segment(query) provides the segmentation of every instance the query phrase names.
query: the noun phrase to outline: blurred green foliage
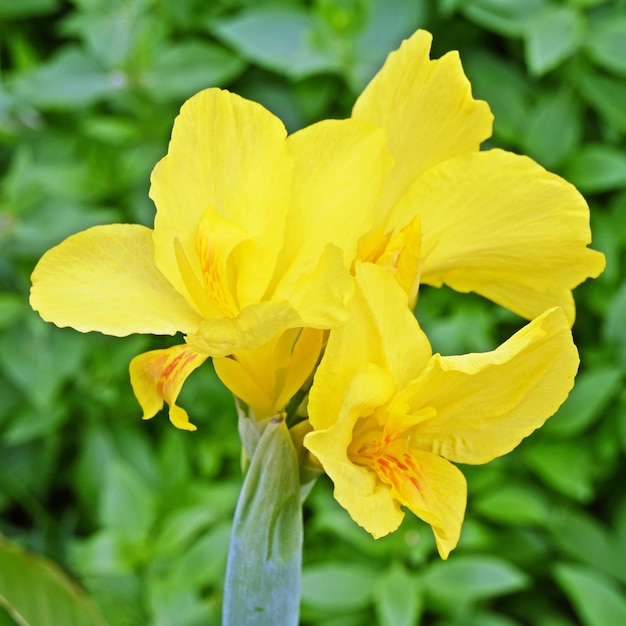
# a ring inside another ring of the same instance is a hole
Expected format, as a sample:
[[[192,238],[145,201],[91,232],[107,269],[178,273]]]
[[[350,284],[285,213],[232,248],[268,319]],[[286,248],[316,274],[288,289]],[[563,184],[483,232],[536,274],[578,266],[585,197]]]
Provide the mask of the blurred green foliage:
[[[143,424],[128,381],[128,360],[148,348],[168,345],[168,340],[140,337],[117,339],[58,329],[41,321],[27,306],[29,275],[39,255],[68,235],[94,224],[122,221],[150,224],[155,212],[147,196],[151,168],[165,152],[174,116],[184,100],[203,87],[219,85],[265,104],[293,131],[320,118],[346,116],[357,94],[392,49],[419,26],[434,32],[434,56],[459,48],[476,97],[487,99],[496,115],[492,145],[524,153],[575,183],[591,205],[595,247],[606,253],[609,266],[601,278],[577,289],[578,318],[574,330],[583,360],[576,389],[561,411],[514,453],[485,467],[465,467],[470,489],[467,517],[460,545],[446,563],[437,558],[429,527],[409,516],[397,533],[375,542],[333,501],[329,483],[321,479],[307,502],[302,624],[332,626],[436,624],[440,626],[512,626],[519,624],[610,626],[626,623],[626,391],[626,273],[626,2],[622,0],[211,0],[0,0],[0,530],[14,544],[0,543],[0,595],[34,588],[35,571],[49,578],[40,592],[63,603],[70,583],[49,561],[56,561],[94,600],[95,610],[80,593],[75,600],[84,610],[76,624],[98,624],[97,610],[110,626],[192,626],[219,624],[220,601],[231,520],[241,480],[236,419],[231,400],[208,366],[193,374],[180,399],[200,428],[195,434],[174,430],[163,415]],[[416,311],[437,351],[452,353],[491,349],[521,325],[520,319],[476,297],[425,288]],[[59,604],[51,603],[32,625],[57,624]],[[15,623],[0,601],[0,626]],[[15,544],[47,558],[27,557]]]

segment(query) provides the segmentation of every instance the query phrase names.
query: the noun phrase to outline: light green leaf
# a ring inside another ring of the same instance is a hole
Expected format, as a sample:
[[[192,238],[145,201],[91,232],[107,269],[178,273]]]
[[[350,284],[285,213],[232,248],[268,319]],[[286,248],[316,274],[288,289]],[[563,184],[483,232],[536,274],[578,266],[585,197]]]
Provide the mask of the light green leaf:
[[[622,75],[626,74],[626,16],[613,16],[601,21],[593,22],[586,44],[586,49],[589,55],[597,64],[606,69]]]
[[[514,37],[522,35],[526,24],[529,20],[546,6],[545,0],[526,0],[522,2],[518,0],[460,0],[460,4],[463,14],[468,18],[486,29],[508,37]]]
[[[137,472],[129,465],[118,459],[112,466],[104,468],[103,485],[99,510],[100,519],[103,525],[112,530],[115,536],[123,540],[128,539],[135,543],[146,537],[155,517],[155,499]]]
[[[286,75],[294,79],[298,79],[318,73],[339,70],[340,62],[331,51],[324,48],[315,34],[316,23],[313,17],[304,9],[292,7],[257,6],[240,12],[235,17],[222,19],[212,24],[212,30],[217,36],[235,48],[243,57],[256,64]]]
[[[597,468],[597,460],[593,455],[593,451],[587,447],[582,447],[578,441],[566,441],[555,443],[535,443],[524,449],[524,457],[529,466],[549,485],[561,493],[581,502],[588,502],[593,496],[593,482],[594,474]]]
[[[558,564],[554,570],[555,578],[568,596],[584,626],[602,626],[626,624],[626,601],[623,590],[611,579],[590,568],[574,565]]]
[[[417,576],[408,572],[400,562],[395,563],[379,578],[373,592],[374,598],[374,603],[380,626],[412,626],[418,623],[423,608],[422,586]]]
[[[349,563],[328,562],[309,567],[304,570],[302,580],[302,603],[327,613],[358,610],[368,605],[375,587],[375,575],[372,569],[367,566]]]
[[[481,515],[496,522],[514,525],[520,525],[535,524],[548,525],[552,512],[550,504],[541,491],[535,489],[529,485],[509,483],[499,485],[494,488],[485,489],[482,495],[473,500],[473,508]]]
[[[32,106],[44,108],[70,108],[75,109],[87,106],[112,94],[126,85],[126,77],[118,72],[108,72],[95,60],[77,47],[66,46],[48,64],[39,66],[32,72],[19,77],[14,87],[16,96]]]
[[[104,622],[95,607],[78,587],[74,585],[56,565],[48,560],[28,553],[0,537],[0,603],[20,626],[104,626]]]
[[[575,95],[568,89],[562,88],[558,91],[545,94],[528,113],[524,136],[524,151],[548,169],[553,169],[560,165],[569,154],[577,147],[580,142],[583,130],[578,101]]]
[[[572,438],[580,435],[598,419],[602,416],[608,403],[622,389],[621,380],[622,376],[618,369],[607,367],[598,367],[579,374],[574,388],[556,415],[549,419],[542,431],[563,438]]]
[[[471,602],[513,593],[525,588],[529,582],[527,576],[512,564],[500,558],[487,556],[456,556],[447,561],[435,562],[426,572],[423,578],[427,594],[437,601],[452,606],[462,603]]]
[[[584,32],[584,22],[581,15],[574,8],[566,6],[548,6],[530,20],[526,25],[524,33],[526,63],[531,73],[539,77],[555,68],[572,55],[578,48],[582,41]]]
[[[608,123],[623,133],[626,133],[626,85],[623,79],[618,79],[585,70],[576,74],[576,82],[583,98],[606,119]]]
[[[203,89],[210,87],[221,86],[235,79],[245,68],[246,64],[241,58],[223,47],[207,42],[190,40],[168,47],[159,57],[157,63],[142,78],[143,85],[153,93],[154,97],[160,100],[186,98]]]
[[[599,193],[617,189],[626,188],[626,152],[609,145],[589,144],[582,148],[569,163],[565,173],[566,178],[579,188],[582,192],[593,193]]]

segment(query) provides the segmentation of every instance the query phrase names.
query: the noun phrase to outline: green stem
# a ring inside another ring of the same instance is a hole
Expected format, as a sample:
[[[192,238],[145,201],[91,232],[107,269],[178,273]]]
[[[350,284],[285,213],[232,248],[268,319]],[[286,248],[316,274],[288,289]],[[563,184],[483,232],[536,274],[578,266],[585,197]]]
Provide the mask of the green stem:
[[[298,457],[284,419],[274,418],[262,425],[253,423],[262,430],[260,436],[250,437],[244,444],[250,457],[250,463],[235,513],[227,566],[223,610],[223,626],[298,626],[303,530]],[[252,424],[247,422],[248,433]],[[247,429],[241,428],[242,436]],[[251,418],[240,416],[246,421]]]

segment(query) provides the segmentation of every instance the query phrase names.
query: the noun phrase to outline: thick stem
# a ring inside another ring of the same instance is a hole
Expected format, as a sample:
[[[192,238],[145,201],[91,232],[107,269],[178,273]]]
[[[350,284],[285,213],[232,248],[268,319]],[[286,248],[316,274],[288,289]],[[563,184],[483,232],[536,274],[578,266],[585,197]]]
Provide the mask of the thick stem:
[[[298,457],[284,419],[274,418],[266,423],[257,441],[246,447],[251,459],[235,513],[227,566],[223,610],[223,626],[298,626],[303,530]]]

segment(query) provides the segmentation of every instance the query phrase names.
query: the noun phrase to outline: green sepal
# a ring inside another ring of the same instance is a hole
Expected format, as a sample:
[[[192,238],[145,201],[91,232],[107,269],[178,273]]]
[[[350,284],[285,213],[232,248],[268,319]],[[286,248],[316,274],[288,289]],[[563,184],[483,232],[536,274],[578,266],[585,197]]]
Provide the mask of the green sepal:
[[[240,429],[249,465],[235,513],[228,558],[223,605],[223,626],[297,626],[299,612],[303,527],[298,455],[284,419],[280,416],[258,423],[238,407],[240,415]]]

